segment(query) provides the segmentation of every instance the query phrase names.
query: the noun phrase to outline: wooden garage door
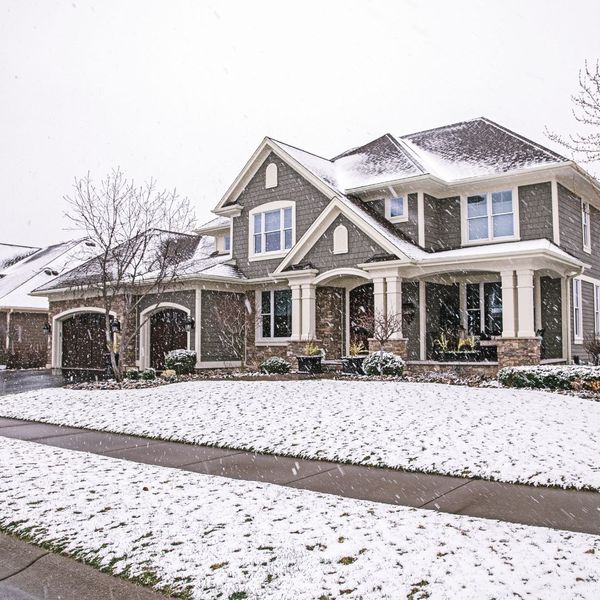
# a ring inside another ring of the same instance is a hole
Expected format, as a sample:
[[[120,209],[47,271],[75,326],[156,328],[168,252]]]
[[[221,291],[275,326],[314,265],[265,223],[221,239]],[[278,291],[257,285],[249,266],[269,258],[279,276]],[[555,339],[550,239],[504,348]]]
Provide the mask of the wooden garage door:
[[[187,317],[186,313],[180,310],[168,308],[159,311],[153,314],[150,318],[150,361],[153,368],[161,370],[164,369],[165,354],[172,350],[187,348],[187,333],[185,329],[185,324]]]
[[[62,364],[64,368],[104,369],[104,357],[106,350],[104,322],[105,324],[105,315],[98,313],[78,313],[62,321]]]

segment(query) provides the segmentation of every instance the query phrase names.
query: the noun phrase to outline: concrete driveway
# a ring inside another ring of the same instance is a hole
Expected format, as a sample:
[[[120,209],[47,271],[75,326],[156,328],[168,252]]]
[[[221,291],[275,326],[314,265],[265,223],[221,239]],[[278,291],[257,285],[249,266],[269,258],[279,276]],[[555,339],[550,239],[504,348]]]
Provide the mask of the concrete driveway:
[[[27,369],[25,370],[0,370],[0,396],[39,389],[53,387],[59,387],[64,384],[62,375],[53,375],[50,369]]]

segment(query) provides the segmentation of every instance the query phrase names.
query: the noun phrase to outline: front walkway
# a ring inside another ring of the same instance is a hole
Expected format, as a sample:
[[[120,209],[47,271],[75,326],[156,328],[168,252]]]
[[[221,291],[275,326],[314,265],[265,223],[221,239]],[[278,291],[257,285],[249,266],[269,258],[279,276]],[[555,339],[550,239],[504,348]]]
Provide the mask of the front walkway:
[[[371,501],[437,510],[443,512],[600,535],[600,493],[502,483],[456,477],[405,472],[396,470],[300,459],[173,442],[165,442],[139,437],[4,418],[0,418],[0,435],[68,449],[83,451],[144,463],[233,478],[265,482]]]

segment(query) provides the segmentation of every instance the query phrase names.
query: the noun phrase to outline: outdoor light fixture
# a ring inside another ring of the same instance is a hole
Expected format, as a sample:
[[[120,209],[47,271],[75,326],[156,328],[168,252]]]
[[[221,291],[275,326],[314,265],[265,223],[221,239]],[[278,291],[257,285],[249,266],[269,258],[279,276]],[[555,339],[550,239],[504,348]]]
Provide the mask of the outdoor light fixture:
[[[113,319],[115,320],[112,320],[110,325],[110,329],[113,334],[119,333],[121,329],[121,325],[118,319]]]
[[[403,315],[408,323],[412,322],[416,314],[416,305],[412,302],[405,302],[402,306]]]
[[[45,322],[42,328],[44,333],[48,336],[51,334],[51,326],[49,322]]]
[[[188,333],[189,332],[194,329],[195,325],[195,322],[193,318],[189,317],[188,316],[185,322],[185,329]]]

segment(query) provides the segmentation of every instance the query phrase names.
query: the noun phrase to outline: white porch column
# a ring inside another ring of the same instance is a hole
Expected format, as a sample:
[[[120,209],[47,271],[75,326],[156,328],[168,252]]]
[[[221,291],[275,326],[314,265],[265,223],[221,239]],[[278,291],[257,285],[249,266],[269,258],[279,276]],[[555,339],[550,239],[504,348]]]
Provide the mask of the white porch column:
[[[503,326],[502,337],[508,338],[516,336],[515,317],[515,292],[514,271],[501,271],[502,293],[502,308]]]
[[[315,285],[311,283],[301,285],[301,297],[302,309],[301,313],[302,317],[301,328],[301,340],[313,340],[316,335],[316,296]]]
[[[375,315],[386,315],[386,304],[385,283],[385,279],[382,277],[373,278],[374,292],[374,307]]]
[[[534,270],[519,270],[517,273],[517,287],[518,309],[518,337],[526,338],[535,337],[534,304],[534,286],[533,282]]]
[[[420,346],[420,350],[419,354],[420,360],[426,360],[427,355],[426,348],[426,331],[427,325],[426,302],[426,282],[423,280],[419,280],[419,324]]]
[[[298,341],[302,339],[302,297],[301,284],[290,284],[292,296],[292,331],[291,340]]]
[[[400,330],[391,335],[390,339],[402,339],[403,335],[401,322],[402,320],[402,278],[395,276],[386,277],[386,303],[387,315],[400,315]]]

